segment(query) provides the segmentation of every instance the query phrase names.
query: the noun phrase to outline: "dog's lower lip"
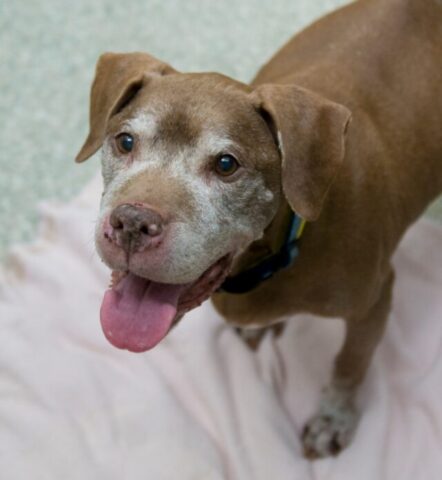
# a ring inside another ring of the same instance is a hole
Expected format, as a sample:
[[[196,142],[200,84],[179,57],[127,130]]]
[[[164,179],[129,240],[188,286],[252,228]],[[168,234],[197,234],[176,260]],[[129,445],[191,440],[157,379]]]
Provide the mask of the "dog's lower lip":
[[[222,283],[229,271],[234,253],[228,253],[215,262],[194,281],[187,284],[178,305],[178,313],[184,313],[198,306],[210,296]],[[128,270],[122,271],[113,270],[111,276],[110,288],[115,289],[121,280],[130,273],[134,275],[140,276]],[[207,281],[207,288],[198,291],[199,284],[205,281]],[[141,277],[147,281],[151,281],[148,277]],[[196,295],[193,290],[197,289]]]
[[[204,272],[195,282],[191,283],[184,293],[182,298],[178,306],[180,311],[187,311],[194,308],[199,305],[209,297],[221,284],[227,275],[230,267],[233,256],[234,255],[230,253],[223,256]],[[207,288],[203,289],[198,293],[198,286],[202,283],[204,287],[204,282],[207,282]],[[193,292],[197,288],[197,293]]]

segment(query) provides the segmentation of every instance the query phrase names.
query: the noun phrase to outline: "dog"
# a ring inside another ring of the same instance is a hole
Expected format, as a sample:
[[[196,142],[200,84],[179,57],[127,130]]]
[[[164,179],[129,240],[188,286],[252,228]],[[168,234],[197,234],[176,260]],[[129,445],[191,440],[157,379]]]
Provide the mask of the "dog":
[[[216,73],[180,73],[165,63],[145,53],[105,54],[99,58],[91,91],[90,132],[76,159],[81,163],[101,148],[104,189],[96,231],[96,245],[100,256],[112,271],[112,286],[105,294],[100,314],[103,332],[113,345],[140,353],[155,346],[188,311],[211,297],[216,309],[256,347],[266,328],[281,330],[281,322],[296,313],[308,312],[324,317],[340,317],[345,320],[346,336],[318,410],[301,433],[306,457],[313,458],[335,455],[349,444],[358,423],[355,395],[383,333],[390,309],[394,279],[391,257],[405,231],[442,191],[442,2],[438,0],[360,0],[329,14],[295,36],[263,67],[249,85]]]

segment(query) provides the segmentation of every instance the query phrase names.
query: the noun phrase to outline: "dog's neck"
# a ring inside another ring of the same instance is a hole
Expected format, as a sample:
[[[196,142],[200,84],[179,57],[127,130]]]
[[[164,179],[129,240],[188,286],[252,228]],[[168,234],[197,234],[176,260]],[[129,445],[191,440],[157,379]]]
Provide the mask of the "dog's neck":
[[[258,263],[262,259],[275,254],[280,250],[286,239],[287,232],[290,226],[292,211],[286,200],[283,199],[274,217],[265,230],[263,235],[260,239],[253,242],[248,247],[238,258],[230,274],[235,275]]]
[[[249,247],[238,259],[230,275],[221,286],[221,290],[227,293],[246,293],[252,290],[281,270],[291,265],[298,254],[298,240],[301,234],[305,223],[303,219],[292,212],[286,201],[281,205],[272,221],[266,229],[262,238],[252,243]]]

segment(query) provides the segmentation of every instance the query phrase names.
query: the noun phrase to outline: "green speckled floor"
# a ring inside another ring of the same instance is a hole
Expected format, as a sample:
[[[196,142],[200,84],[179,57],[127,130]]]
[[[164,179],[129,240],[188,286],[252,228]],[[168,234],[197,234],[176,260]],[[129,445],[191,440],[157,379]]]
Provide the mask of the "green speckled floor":
[[[251,78],[256,70],[292,33],[323,13],[343,4],[346,0],[265,0],[225,0],[218,2],[211,0],[128,0],[122,3],[111,0],[78,0],[72,1],[38,0],[0,1],[0,250],[0,257],[9,245],[31,239],[36,229],[38,202],[46,199],[67,200],[77,193],[98,168],[96,158],[80,166],[74,164],[73,159],[86,134],[88,93],[96,59],[103,51],[124,51],[143,50],[154,54],[183,70],[217,70],[245,81]],[[442,201],[432,208],[432,217],[442,219]]]

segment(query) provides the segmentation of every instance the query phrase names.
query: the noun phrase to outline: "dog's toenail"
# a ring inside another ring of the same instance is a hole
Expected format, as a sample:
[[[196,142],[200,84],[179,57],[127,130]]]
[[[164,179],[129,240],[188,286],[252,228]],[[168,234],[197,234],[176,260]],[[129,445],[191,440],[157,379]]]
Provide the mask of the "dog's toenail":
[[[313,448],[305,447],[303,452],[305,457],[306,458],[310,460],[316,460],[318,457],[318,455]]]
[[[339,434],[335,433],[332,438],[330,442],[329,448],[332,455],[337,455],[341,450],[341,446],[338,439],[338,435]]]
[[[310,432],[310,428],[309,425],[305,425],[305,426],[303,430],[302,435],[303,438],[307,436]]]

